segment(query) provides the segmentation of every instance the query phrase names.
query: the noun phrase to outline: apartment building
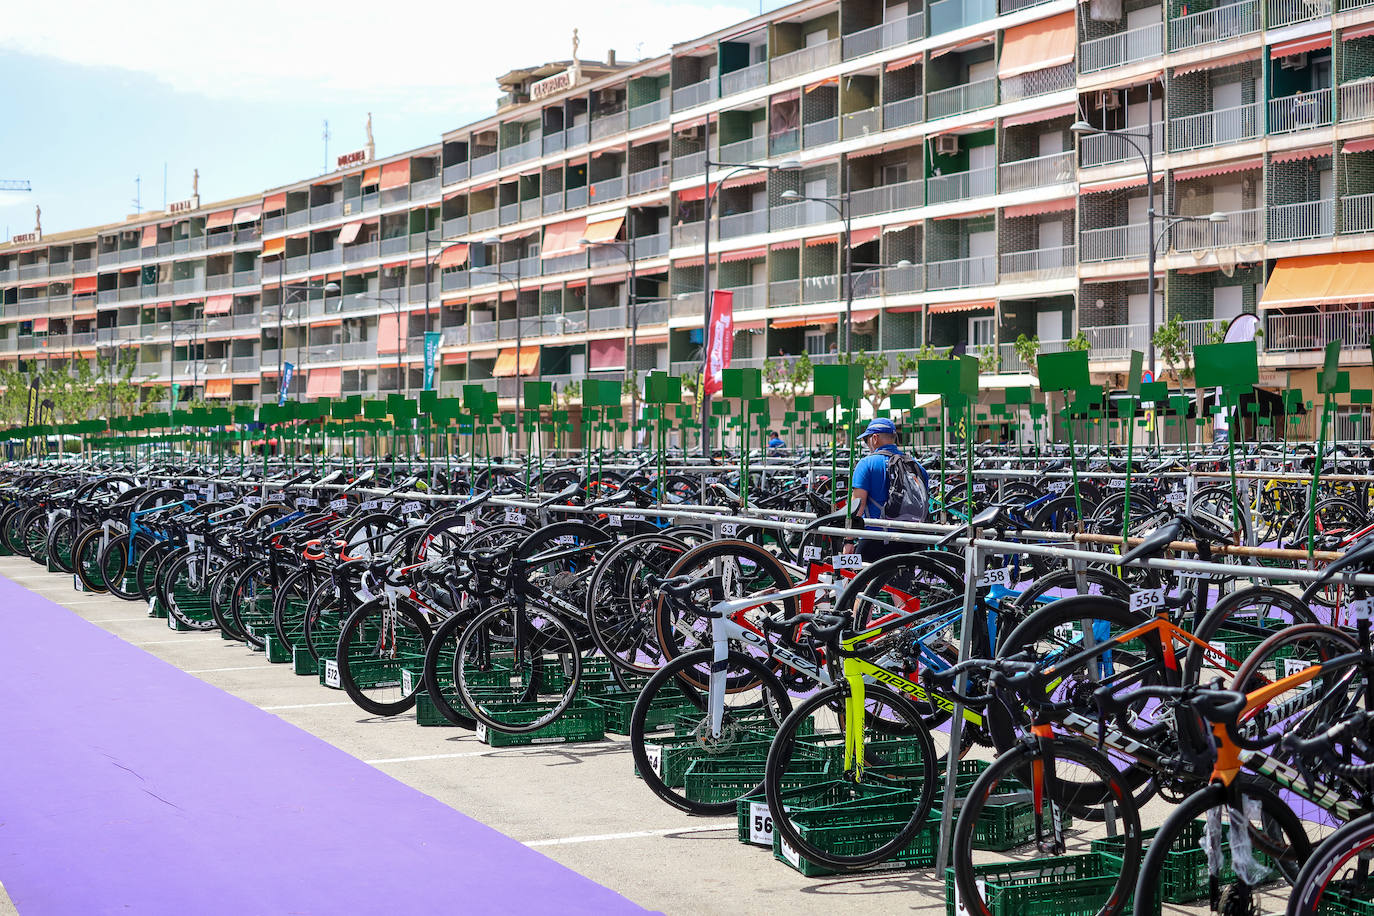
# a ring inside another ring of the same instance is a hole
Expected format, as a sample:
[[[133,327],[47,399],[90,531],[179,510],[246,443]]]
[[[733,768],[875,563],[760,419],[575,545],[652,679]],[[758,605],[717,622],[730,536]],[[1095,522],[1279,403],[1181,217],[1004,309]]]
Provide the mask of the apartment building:
[[[1086,336],[1095,374],[1120,384],[1130,349],[1147,349],[1149,323],[1178,315],[1194,343],[1242,312],[1260,315],[1263,385],[1312,387],[1322,345],[1333,338],[1363,349],[1374,327],[1374,3],[1353,0],[1094,0],[803,1],[675,46],[668,55],[634,62],[565,60],[502,74],[497,112],[426,147],[377,160],[368,149],[341,156],[338,170],[238,200],[202,205],[198,198],[115,224],[48,237],[17,237],[0,249],[0,363],[91,359],[99,348],[136,348],[140,374],[208,398],[275,398],[285,363],[296,365],[290,394],[311,397],[421,389],[425,331],[442,333],[434,385],[446,394],[478,381],[513,401],[521,379],[620,378],[654,369],[696,371],[707,290],[731,290],[735,313],[734,365],[760,365],[777,354],[826,356],[843,347],[851,308],[853,348],[895,354],[924,345],[962,346],[1001,373],[1027,372],[1012,342],[1036,334],[1048,353]],[[1147,281],[1151,248],[1157,253],[1154,296]]]

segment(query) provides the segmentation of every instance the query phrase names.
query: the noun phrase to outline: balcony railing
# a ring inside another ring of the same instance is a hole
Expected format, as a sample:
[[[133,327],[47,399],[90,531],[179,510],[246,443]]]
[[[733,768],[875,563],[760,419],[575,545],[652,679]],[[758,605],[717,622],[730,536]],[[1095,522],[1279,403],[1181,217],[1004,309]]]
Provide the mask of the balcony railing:
[[[479,232],[493,228],[498,224],[499,214],[498,209],[494,207],[489,209],[475,212],[469,214],[469,220],[470,232]]]
[[[1017,352],[1015,344],[1007,343],[998,345],[999,359],[999,371],[1003,373],[1026,373],[1032,371]],[[1041,339],[1037,356],[1049,353],[1058,353],[1065,352],[1069,341],[1064,339]]]
[[[1183,320],[1182,327],[1184,340],[1192,347],[1211,343],[1219,331],[1224,332],[1229,322],[1219,319]]]
[[[444,167],[442,173],[442,180],[444,185],[455,183],[467,178],[469,174],[469,163],[467,161],[456,163]]]
[[[883,129],[890,130],[916,123],[922,120],[924,116],[924,97],[915,97],[888,102],[883,105],[883,114],[882,119]]]
[[[865,29],[842,38],[843,58],[847,61],[888,48],[912,43],[925,37],[925,24],[923,12],[917,12],[908,16],[887,22]]]
[[[918,179],[899,183],[852,191],[850,197],[850,213],[852,217],[857,217],[918,207],[923,205],[924,183]]]
[[[606,308],[589,309],[587,320],[589,330],[602,330],[622,328],[626,327],[626,311],[620,305]]]
[[[501,225],[509,225],[518,222],[520,218],[520,210],[519,201],[504,204],[499,207],[499,220]]]
[[[770,208],[769,226],[773,230],[780,230],[812,225],[838,219],[834,211],[827,205],[819,201],[803,201]]]
[[[631,108],[629,112],[629,124],[632,129],[663,121],[668,117],[670,101],[666,98],[661,98],[647,104]]]
[[[716,223],[716,237],[723,239],[735,238],[768,231],[768,213],[765,209],[721,216]]]
[[[571,210],[587,206],[589,198],[589,191],[588,186],[584,185],[576,187],[571,187],[564,190],[564,209]]]
[[[499,154],[495,151],[490,152],[472,157],[470,173],[473,177],[496,169],[499,163]]]
[[[971,257],[940,261],[930,261],[926,263],[926,290],[938,290],[982,286],[996,283],[996,259],[981,257]]]
[[[664,165],[629,174],[629,193],[633,195],[647,192],[665,187],[669,183],[668,166]]]
[[[1136,159],[1139,155],[1134,144],[1138,144],[1142,151],[1146,146],[1146,125],[1133,125],[1126,128],[1132,139],[1110,133],[1085,135],[1080,138],[1081,163],[1084,168],[1116,163]],[[1153,152],[1157,155],[1162,155],[1165,149],[1166,130],[1164,121],[1156,121],[1151,127]]]
[[[1172,19],[1169,23],[1169,50],[1176,51],[1240,37],[1256,32],[1261,28],[1261,10],[1258,0],[1244,0],[1236,3]]]
[[[930,32],[932,36],[979,23],[995,17],[997,13],[995,0],[937,0],[929,6],[930,24]]]
[[[1149,242],[1146,224],[1131,225],[1082,230],[1080,234],[1079,257],[1081,262],[1094,262],[1143,258],[1148,254]]]
[[[994,193],[996,168],[990,166],[971,171],[935,176],[927,179],[927,200],[930,205],[969,199]]]
[[[775,82],[836,64],[841,62],[841,41],[837,38],[820,44],[774,57],[769,62],[769,78]]]
[[[929,120],[933,120],[993,106],[997,101],[997,78],[988,78],[976,82],[928,92],[926,100],[926,115]],[[938,0],[943,3],[952,2],[962,2],[962,0]]]
[[[1328,87],[1318,90],[1270,100],[1268,104],[1268,131],[1271,135],[1328,126],[1332,125],[1332,91]]]
[[[1073,181],[1075,175],[1074,154],[1069,151],[998,165],[998,185],[1001,192],[1008,192],[1049,186]]]
[[[1269,351],[1313,351],[1323,349],[1331,340],[1340,340],[1343,350],[1368,348],[1370,336],[1374,333],[1374,309],[1287,314],[1268,312],[1266,318],[1265,349]]]
[[[679,111],[697,106],[705,103],[716,97],[716,81],[707,79],[672,91],[672,111]]]
[[[589,143],[589,125],[586,123],[576,123],[567,127],[564,132],[565,140],[565,148],[570,150]]]
[[[767,146],[767,138],[763,135],[727,144],[721,145],[717,153],[716,160],[723,163],[734,163],[743,164],[752,163],[768,157]]]
[[[702,150],[678,156],[673,158],[671,172],[673,178],[678,179],[700,175],[705,171],[706,151]]]
[[[1000,274],[1002,279],[1026,279],[1041,280],[1073,275],[1076,265],[1076,249],[1072,246],[1062,246],[1057,248],[1047,248],[1016,252],[1003,253],[1000,257]]]
[[[1357,195],[1341,197],[1342,233],[1362,233],[1374,231],[1374,194]]]
[[[819,121],[804,123],[802,129],[802,145],[806,148],[812,148],[833,143],[839,139],[839,118],[831,118]]]
[[[882,129],[881,122],[882,111],[881,106],[874,106],[867,109],[845,113],[841,117],[841,134],[845,140],[878,132]]]
[[[802,303],[806,304],[828,302],[833,302],[839,300],[839,281],[837,275],[824,275],[802,278],[800,282]]]
[[[342,200],[338,200],[310,207],[310,221],[315,222],[337,218],[343,214],[343,204]]]
[[[623,133],[628,129],[628,114],[625,110],[601,115],[592,120],[590,126],[590,136],[592,140],[597,140]]]
[[[749,66],[722,74],[720,78],[720,92],[722,97],[744,92],[762,85],[767,82],[768,74],[768,61],[760,61]]]
[[[1144,350],[1148,348],[1148,324],[1130,324],[1079,328],[1090,343],[1089,357],[1100,359],[1118,359],[1127,357],[1132,350]]]
[[[1260,102],[1216,111],[1205,112],[1171,119],[1169,124],[1170,150],[1177,151],[1206,148],[1257,138],[1261,134],[1263,126],[1263,111]]]
[[[1331,0],[1267,0],[1267,28],[1273,29],[1297,23],[1330,16],[1332,12]]]
[[[1105,37],[1084,41],[1079,48],[1079,68],[1081,73],[1092,73],[1159,57],[1163,54],[1164,32],[1162,23],[1155,23]]]
[[[1038,96],[1074,87],[1077,73],[1071,63],[1010,77],[1002,81],[1001,93],[1003,102]]]
[[[1225,223],[1213,223],[1206,221],[1190,221],[1176,224],[1171,231],[1172,248],[1177,251],[1195,251],[1222,248],[1251,246],[1264,242],[1265,232],[1264,209],[1258,208],[1224,213]]]
[[[1339,87],[1339,118],[1343,122],[1374,118],[1374,77],[1361,81],[1344,84]]]
[[[600,203],[621,198],[625,193],[625,177],[618,176],[594,182],[591,186],[589,199],[594,202]]]
[[[1269,232],[1268,237],[1270,241],[1288,241],[1328,237],[1333,234],[1333,217],[1334,209],[1332,201],[1310,201],[1299,203],[1271,206],[1268,211]]]

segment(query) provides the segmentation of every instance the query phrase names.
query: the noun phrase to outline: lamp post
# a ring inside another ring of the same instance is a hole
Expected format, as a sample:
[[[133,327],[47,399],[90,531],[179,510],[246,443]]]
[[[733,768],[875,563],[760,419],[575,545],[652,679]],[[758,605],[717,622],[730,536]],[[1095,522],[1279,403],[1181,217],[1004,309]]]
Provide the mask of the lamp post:
[[[284,282],[284,273],[285,255],[279,260],[278,339],[277,382],[280,391],[283,378],[284,328],[284,309],[287,302],[294,301],[291,297],[308,292],[313,289],[322,289],[327,293],[334,293],[340,290],[339,284],[332,281],[322,284],[309,282],[292,284],[288,287]],[[297,362],[299,365],[299,339],[297,349]],[[299,337],[299,320],[298,323],[298,339]]]
[[[845,332],[846,348],[846,359],[852,362],[852,340],[853,324],[852,320],[853,286],[850,243],[852,219],[850,204],[850,193],[846,191],[836,196],[804,196],[793,190],[789,190],[782,193],[781,197],[786,200],[804,200],[822,203],[834,210],[843,223],[843,236],[840,271],[845,287],[846,319]]]
[[[516,406],[515,448],[518,453],[520,446],[520,430],[522,423],[522,376],[523,324],[519,311],[520,306],[519,299],[521,291],[521,259],[517,258],[515,264],[516,269],[513,277],[496,267],[489,270],[502,281],[512,283],[514,292],[514,309],[517,335],[516,340],[515,378]],[[489,237],[482,240],[483,245],[497,250],[499,256],[500,239],[493,237]],[[499,294],[497,308],[499,335]]]
[[[397,391],[408,395],[408,371],[403,368],[402,361],[406,353],[405,343],[401,335],[400,320],[401,303],[399,289],[394,299],[382,296],[359,296],[363,299],[378,302],[391,306],[396,318],[397,358]]]
[[[705,379],[708,368],[710,324],[712,299],[710,263],[710,243],[712,210],[718,193],[727,181],[736,174],[749,171],[779,171],[800,169],[800,161],[793,159],[787,159],[775,164],[757,163],[729,163],[712,160],[708,155],[704,161],[703,180],[704,197],[703,230],[703,311],[702,372],[699,393],[701,412],[701,444],[702,456],[710,458],[709,433],[710,428],[705,391]],[[713,187],[710,179],[711,167],[730,169]]]
[[[586,248],[602,247],[613,248],[622,252],[628,260],[629,270],[627,304],[631,329],[630,349],[626,359],[626,375],[633,380],[631,392],[631,424],[638,421],[637,393],[638,389],[637,360],[635,355],[637,350],[638,307],[636,291],[636,241],[631,224],[627,233],[627,242],[621,242],[613,240],[601,241],[594,241],[584,238],[579,243]]]
[[[425,333],[429,332],[431,301],[430,288],[431,284],[430,271],[432,259],[442,257],[443,253],[452,248],[460,246],[467,247],[467,243],[461,242],[447,242],[443,239],[431,240],[428,217],[426,218],[425,233],[425,243],[424,272],[423,277],[425,288]],[[439,241],[439,247],[432,256],[430,253],[432,241]]]

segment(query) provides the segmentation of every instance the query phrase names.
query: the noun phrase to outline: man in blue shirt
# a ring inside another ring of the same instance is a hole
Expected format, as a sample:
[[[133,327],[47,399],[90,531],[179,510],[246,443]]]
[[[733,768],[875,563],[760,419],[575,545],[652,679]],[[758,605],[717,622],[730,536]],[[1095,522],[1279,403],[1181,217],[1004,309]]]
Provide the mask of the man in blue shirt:
[[[854,513],[864,518],[881,518],[889,495],[888,476],[888,462],[891,457],[902,454],[897,444],[897,430],[891,419],[879,417],[871,421],[859,438],[872,452],[860,460],[855,466],[851,483],[851,503],[855,505]],[[860,539],[857,549],[867,563],[891,554],[908,552],[912,545],[873,539]]]
[[[770,454],[775,455],[781,454],[786,448],[786,442],[779,435],[776,431],[770,431],[767,446]]]

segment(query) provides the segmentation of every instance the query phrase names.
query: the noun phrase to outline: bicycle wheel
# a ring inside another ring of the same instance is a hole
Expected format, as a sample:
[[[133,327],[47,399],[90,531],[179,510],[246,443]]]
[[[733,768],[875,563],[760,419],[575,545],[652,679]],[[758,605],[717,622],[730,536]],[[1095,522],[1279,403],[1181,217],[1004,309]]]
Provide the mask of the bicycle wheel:
[[[273,592],[272,621],[273,635],[288,651],[303,643],[304,621],[310,596],[315,586],[314,569],[306,565],[293,571],[283,579],[279,587]]]
[[[324,579],[313,591],[308,602],[303,628],[304,643],[313,660],[318,663],[323,659],[332,658],[337,648],[339,636],[346,616],[338,592],[338,587],[332,577]]]
[[[631,716],[629,738],[637,772],[656,797],[679,809],[696,815],[725,815],[733,812],[738,798],[757,795],[763,781],[766,752],[778,727],[792,709],[787,691],[766,666],[741,652],[729,652],[721,674],[758,685],[752,689],[724,693],[721,727],[714,728],[709,713],[708,694],[695,685],[709,682],[714,650],[707,649],[683,654],[654,673],[640,693]],[[670,734],[660,731],[671,726]]]
[[[209,590],[209,607],[216,625],[227,636],[237,641],[243,641],[244,637],[233,616],[234,587],[241,573],[255,562],[249,556],[231,560],[219,569],[211,579]]]
[[[1374,879],[1370,865],[1370,849],[1374,847],[1374,814],[1367,814],[1345,824],[1317,845],[1293,881],[1293,889],[1288,905],[1287,916],[1342,916],[1361,912],[1374,897]]]
[[[1140,863],[1140,812],[1111,761],[1087,744],[1071,739],[1053,739],[1047,756],[1040,742],[1023,743],[997,757],[972,784],[956,818],[952,844],[952,860],[957,897],[967,913],[982,916],[993,914],[986,891],[988,884],[1052,884],[1067,877],[1102,879],[1086,884],[1072,911],[1107,916],[1124,912]],[[1099,840],[1111,844],[1119,869],[1102,858],[1084,855],[1097,850]],[[1108,840],[1106,824],[1116,827]]]
[[[488,728],[505,733],[528,733],[549,725],[562,715],[574,699],[581,672],[581,660],[571,628],[559,617],[537,607],[520,608],[512,605],[491,608],[478,616],[464,631],[456,647],[457,687],[464,703],[477,721]]]
[[[91,526],[82,531],[77,537],[72,547],[72,555],[75,572],[84,587],[90,591],[100,593],[108,592],[107,583],[108,574],[117,573],[115,569],[106,570],[101,558],[108,558],[106,548],[110,543],[122,544],[128,533],[116,526],[108,531],[98,526]]]
[[[131,544],[127,536],[112,541],[104,548],[99,563],[105,574],[105,583],[110,593],[125,600],[136,600],[138,596],[134,573],[138,557],[151,546],[152,542],[146,535],[136,535]],[[131,556],[135,562],[130,562]]]
[[[141,601],[150,601],[156,593],[156,574],[159,566],[164,558],[176,549],[175,543],[167,540],[157,542],[138,557],[134,573],[135,588]]]
[[[48,518],[46,514],[41,512],[31,512],[23,536],[25,553],[36,563],[40,565],[47,565],[47,550]],[[103,592],[103,588],[97,590]]]
[[[905,848],[924,825],[935,792],[937,752],[932,737],[916,709],[904,698],[882,685],[865,685],[863,725],[854,728],[861,741],[862,758],[848,759],[846,732],[850,685],[846,682],[821,690],[799,704],[781,725],[770,747],[765,770],[765,790],[773,826],[787,846],[814,863],[840,870],[862,868],[886,861]],[[835,817],[841,809],[854,815],[837,828]]]
[[[265,561],[256,561],[245,567],[235,578],[231,588],[230,609],[235,629],[241,634],[244,641],[254,648],[265,649],[265,634],[271,623],[271,616],[274,599],[274,589],[269,564]]]
[[[635,536],[611,548],[597,565],[587,586],[586,603],[592,637],[598,649],[611,662],[618,681],[623,674],[648,675],[659,669],[664,656],[658,645],[654,623],[656,594],[655,583],[667,577],[668,571],[690,548],[676,537],[660,534]]]
[[[738,598],[791,587],[792,583],[787,571],[773,555],[760,546],[741,540],[721,540],[702,545],[687,552],[670,569],[668,575],[700,577],[719,575],[723,579],[725,599]],[[655,622],[658,645],[666,660],[671,660],[684,653],[710,645],[710,620],[660,594],[655,611]],[[789,617],[798,611],[795,597],[754,608],[743,616],[752,620],[782,611]]]
[[[159,599],[170,615],[176,618],[182,625],[195,630],[214,630],[216,623],[210,604],[209,588],[213,573],[207,569],[207,560],[203,551],[194,551],[182,549],[174,559],[169,559],[160,589]]]
[[[340,632],[336,654],[340,685],[359,707],[377,716],[395,716],[414,707],[416,694],[421,687],[424,652],[431,635],[429,624],[407,599],[398,596],[393,607],[385,598],[366,602],[346,620]],[[412,673],[408,679],[403,674],[403,670]]]
[[[68,512],[63,511],[57,515],[48,530],[47,537],[46,550],[49,562],[61,572],[74,573],[73,556],[73,545],[77,534],[76,519]]]
[[[437,711],[448,721],[454,725],[471,730],[477,728],[477,720],[472,716],[456,686],[458,680],[457,647],[463,633],[481,611],[475,607],[470,610],[465,608],[442,622],[435,630],[426,648],[423,664],[423,680],[426,693]]]
[[[1254,586],[1234,591],[1217,601],[1192,629],[1192,635],[1211,645],[1217,654],[1208,653],[1198,644],[1190,644],[1184,660],[1182,683],[1207,684],[1217,677],[1230,678],[1243,661],[1270,635],[1291,625],[1318,622],[1311,610],[1292,593],[1268,586]]]
[[[1312,850],[1302,821],[1275,791],[1262,781],[1243,773],[1230,791],[1218,783],[1207,786],[1177,804],[1150,840],[1135,888],[1136,913],[1155,913],[1162,902],[1182,905],[1210,899],[1212,908],[1222,913],[1280,912],[1289,896],[1291,884]],[[1168,863],[1186,861],[1191,857],[1203,858],[1203,868],[1180,873]],[[1237,824],[1244,823],[1245,840],[1238,841]],[[1209,847],[1221,853],[1209,863],[1206,851]],[[1237,795],[1235,807],[1227,800],[1231,792]]]

